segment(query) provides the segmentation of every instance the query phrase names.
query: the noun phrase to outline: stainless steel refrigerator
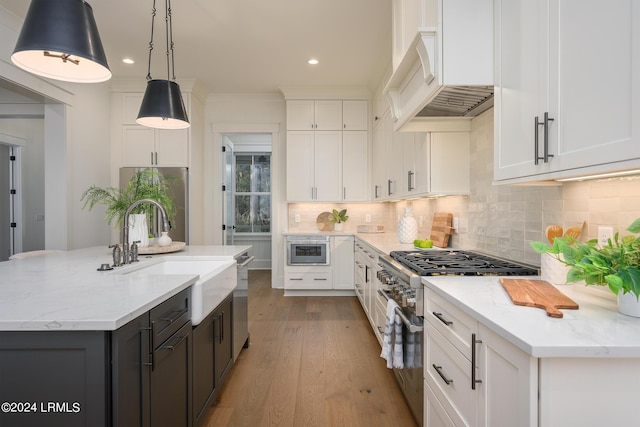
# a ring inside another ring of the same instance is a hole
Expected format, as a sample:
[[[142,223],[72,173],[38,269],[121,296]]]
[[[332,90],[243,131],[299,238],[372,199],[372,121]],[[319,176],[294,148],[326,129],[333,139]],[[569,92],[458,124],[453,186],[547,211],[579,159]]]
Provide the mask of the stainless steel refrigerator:
[[[169,234],[173,241],[180,241],[189,243],[188,236],[188,205],[188,168],[176,167],[156,167],[152,169],[156,169],[162,176],[169,177],[167,181],[170,187],[176,209],[176,213],[175,217],[171,222],[171,230]],[[120,169],[120,186],[122,187],[128,183],[134,176],[137,171],[146,168],[138,167],[126,167]],[[151,230],[154,235],[158,236],[161,229]],[[161,226],[161,221],[153,221],[157,228]]]

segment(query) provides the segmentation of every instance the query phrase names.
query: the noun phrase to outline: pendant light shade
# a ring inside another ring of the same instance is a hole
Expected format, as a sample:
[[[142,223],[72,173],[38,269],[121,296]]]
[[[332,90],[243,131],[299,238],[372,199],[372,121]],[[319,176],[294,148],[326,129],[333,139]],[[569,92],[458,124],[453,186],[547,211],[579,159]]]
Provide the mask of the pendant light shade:
[[[154,128],[169,129],[184,129],[190,126],[180,90],[179,86],[175,81],[153,79],[148,81],[136,123]]]
[[[149,54],[147,78],[147,85],[136,122],[145,126],[162,129],[182,129],[190,127],[179,86],[176,82],[174,67],[174,49],[171,7],[170,0],[165,0],[165,27],[167,79],[152,79],[151,70],[155,19],[156,11],[156,0],[153,0],[151,28],[151,36],[149,44]]]
[[[81,83],[94,83],[106,81],[112,77],[98,31],[91,6],[83,0],[32,0],[14,51],[11,57],[12,62],[17,66],[33,74],[57,80]]]

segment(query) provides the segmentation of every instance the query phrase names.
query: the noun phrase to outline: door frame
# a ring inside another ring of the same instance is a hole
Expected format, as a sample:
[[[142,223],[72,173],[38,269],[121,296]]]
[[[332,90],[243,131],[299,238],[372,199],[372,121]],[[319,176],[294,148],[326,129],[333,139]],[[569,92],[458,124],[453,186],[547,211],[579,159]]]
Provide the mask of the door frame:
[[[26,139],[7,134],[0,133],[0,145],[7,146],[10,148],[10,154],[16,157],[15,163],[10,163],[9,185],[11,190],[16,190],[15,194],[8,194],[11,221],[16,223],[16,227],[11,228],[9,235],[9,256],[23,251],[23,207],[24,199],[23,194],[22,171],[22,150],[26,145]]]

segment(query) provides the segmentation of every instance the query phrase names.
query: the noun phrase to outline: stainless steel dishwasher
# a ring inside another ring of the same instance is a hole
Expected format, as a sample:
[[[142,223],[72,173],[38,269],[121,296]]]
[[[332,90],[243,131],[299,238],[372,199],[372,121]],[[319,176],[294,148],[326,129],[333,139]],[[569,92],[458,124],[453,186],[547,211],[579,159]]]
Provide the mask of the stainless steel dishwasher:
[[[234,364],[237,359],[241,350],[249,346],[248,317],[248,265],[253,261],[255,257],[249,255],[248,251],[235,257],[237,264],[237,286],[233,293],[233,307],[232,311],[233,319],[233,358]]]

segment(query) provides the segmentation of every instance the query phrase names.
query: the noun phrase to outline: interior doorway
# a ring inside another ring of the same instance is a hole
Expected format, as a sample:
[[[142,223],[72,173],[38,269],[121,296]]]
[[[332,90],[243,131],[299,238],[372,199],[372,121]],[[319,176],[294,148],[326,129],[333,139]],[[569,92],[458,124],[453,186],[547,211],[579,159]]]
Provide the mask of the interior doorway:
[[[24,144],[23,139],[0,133],[0,192],[3,196],[0,206],[0,261],[6,261],[12,255],[23,251],[23,232],[24,224],[22,220],[23,204],[23,188],[21,176],[22,156],[22,148]]]
[[[272,134],[241,133],[239,134],[223,134],[223,141],[224,183],[222,195],[222,217],[224,222],[222,226],[223,244],[228,245],[252,245],[255,258],[251,268],[270,269],[272,261],[271,252],[272,243],[271,222],[271,168]]]

